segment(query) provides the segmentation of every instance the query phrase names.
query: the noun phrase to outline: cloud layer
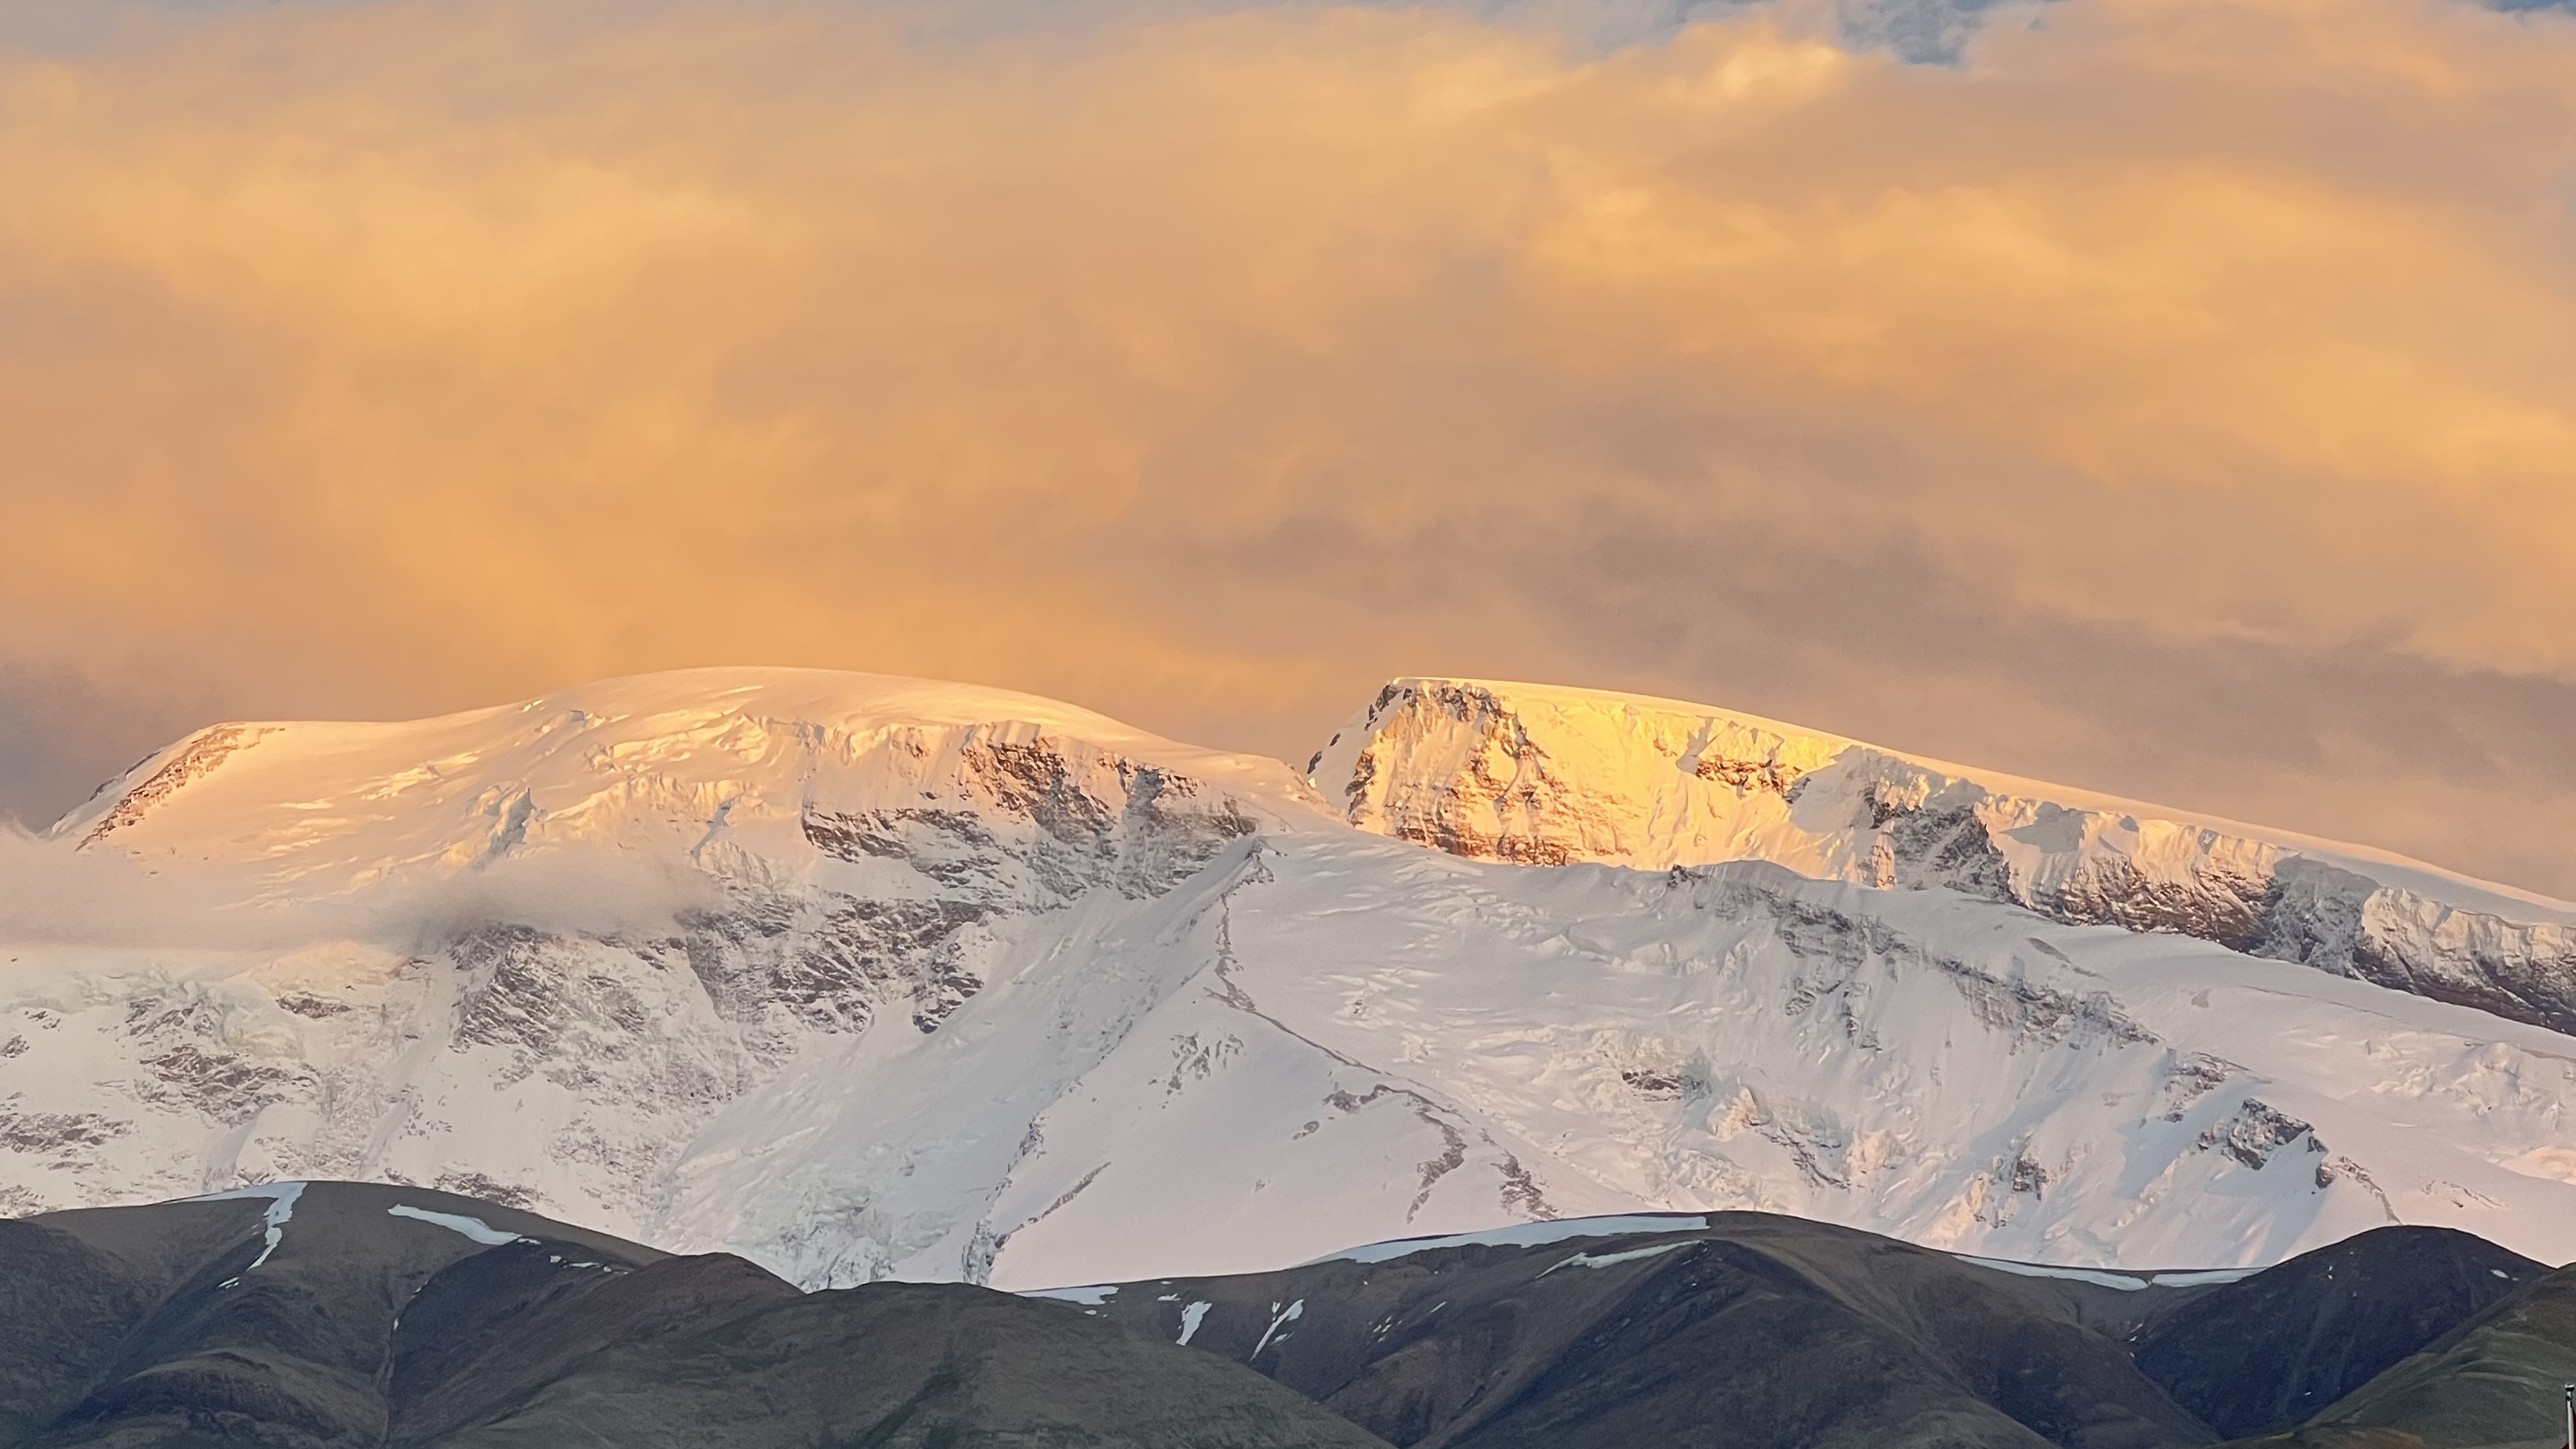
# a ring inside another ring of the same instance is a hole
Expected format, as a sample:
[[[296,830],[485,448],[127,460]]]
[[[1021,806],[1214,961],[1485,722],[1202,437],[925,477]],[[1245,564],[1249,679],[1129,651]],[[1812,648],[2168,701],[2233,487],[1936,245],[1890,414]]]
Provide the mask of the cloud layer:
[[[1984,763],[2391,846],[2576,895],[2576,18],[2400,0],[2084,0],[1998,13],[1954,67],[1850,48],[1826,9],[1759,6],[1605,53],[1511,18],[1447,9],[1133,10],[1036,27],[837,6],[394,3],[174,18],[140,10],[70,46],[0,61],[0,506],[0,717],[20,810],[43,811],[207,714],[419,713],[681,663],[798,663],[966,678],[1062,695],[1182,736],[1300,755],[1388,672],[1468,672],[1662,690]]]
[[[282,899],[253,871],[222,866],[174,873],[151,869],[114,850],[77,852],[0,822],[0,940],[10,946],[67,945],[112,951],[289,950],[321,941],[362,941],[416,954],[444,949],[458,938],[496,923],[592,935],[667,933],[687,913],[723,905],[709,878],[672,863],[646,860],[605,848],[574,846],[506,858],[474,870],[433,877],[421,871],[363,884],[331,899]]]

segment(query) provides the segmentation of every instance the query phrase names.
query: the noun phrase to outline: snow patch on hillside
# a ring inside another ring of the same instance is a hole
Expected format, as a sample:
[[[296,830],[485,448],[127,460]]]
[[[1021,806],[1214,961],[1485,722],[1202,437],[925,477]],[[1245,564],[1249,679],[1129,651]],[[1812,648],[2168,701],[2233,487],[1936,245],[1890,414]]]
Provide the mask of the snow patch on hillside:
[[[397,1204],[387,1208],[387,1215],[424,1222],[464,1236],[475,1242],[489,1247],[536,1240],[493,1228],[479,1218],[465,1215],[443,1213],[417,1208],[407,1204]]]

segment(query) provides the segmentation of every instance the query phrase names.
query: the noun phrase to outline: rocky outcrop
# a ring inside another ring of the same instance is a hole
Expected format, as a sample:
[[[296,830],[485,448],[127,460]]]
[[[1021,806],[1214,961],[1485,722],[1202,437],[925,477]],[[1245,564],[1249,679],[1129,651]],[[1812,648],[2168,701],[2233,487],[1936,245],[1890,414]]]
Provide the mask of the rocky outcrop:
[[[119,829],[140,821],[154,806],[187,785],[207,775],[235,753],[254,744],[275,727],[239,724],[211,726],[142,762],[98,792],[113,802],[79,838],[81,847],[93,846]]]
[[[2565,1032],[2576,1032],[2576,908],[2533,902],[2419,867],[1930,761],[1702,706],[1597,692],[1447,680],[1393,682],[1310,762],[1310,780],[1358,827],[1475,858],[1545,866],[1590,861],[1654,868],[1744,859],[1769,860],[1806,874],[1888,888],[1943,888],[2024,907],[2062,922],[2182,934]]]

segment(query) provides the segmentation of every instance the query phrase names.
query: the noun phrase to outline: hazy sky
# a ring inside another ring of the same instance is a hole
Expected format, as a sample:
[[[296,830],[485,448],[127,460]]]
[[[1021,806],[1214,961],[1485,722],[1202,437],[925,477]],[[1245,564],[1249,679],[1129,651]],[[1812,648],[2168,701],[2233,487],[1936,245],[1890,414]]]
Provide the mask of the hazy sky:
[[[1465,673],[1647,690],[1726,704],[1907,748],[2396,848],[2521,884],[2576,895],[2576,14],[2406,0],[2063,0],[2038,9],[1931,4],[1287,6],[430,3],[115,6],[2,2],[0,28],[0,807],[43,820],[167,737],[222,716],[400,716],[501,701],[602,675],[717,662],[806,664],[972,679],[1068,698],[1189,739],[1302,757],[1391,673]]]

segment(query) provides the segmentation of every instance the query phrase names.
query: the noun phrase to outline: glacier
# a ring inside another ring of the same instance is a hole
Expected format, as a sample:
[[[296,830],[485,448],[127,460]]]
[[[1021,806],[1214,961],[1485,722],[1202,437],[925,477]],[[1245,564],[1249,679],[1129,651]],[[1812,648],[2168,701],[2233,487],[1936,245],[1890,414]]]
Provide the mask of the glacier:
[[[205,730],[137,765],[35,843],[68,859],[129,863],[136,912],[174,891],[213,901],[204,932],[30,935],[0,948],[0,1207],[23,1213],[334,1177],[458,1191],[682,1251],[734,1250],[811,1287],[904,1276],[1021,1288],[1271,1269],[1373,1243],[1599,1216],[1753,1208],[1822,1218],[1964,1253],[2086,1270],[2254,1267],[2389,1221],[2457,1226],[2549,1262],[2576,1258],[2576,1043],[2548,1004],[2570,908],[2376,854],[1935,764],[1695,705],[1460,681],[1398,681],[1299,774],[1283,763],[1165,741],[1080,709],[1010,692],[813,670],[697,670],[604,682],[497,709],[398,724],[245,723]]]

